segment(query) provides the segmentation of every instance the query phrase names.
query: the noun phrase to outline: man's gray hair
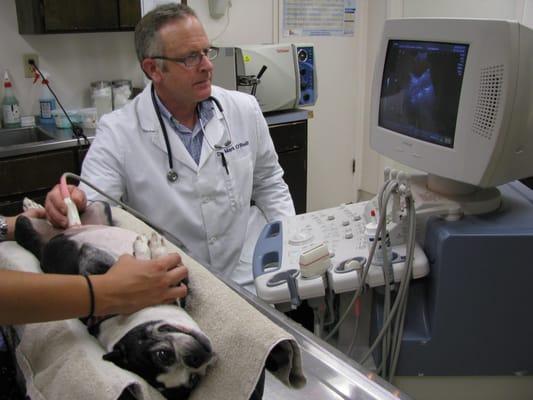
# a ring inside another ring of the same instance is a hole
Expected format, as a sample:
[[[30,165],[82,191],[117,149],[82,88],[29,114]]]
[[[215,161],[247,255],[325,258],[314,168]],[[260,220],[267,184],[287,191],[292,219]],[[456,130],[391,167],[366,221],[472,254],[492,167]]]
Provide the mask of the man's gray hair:
[[[171,3],[157,7],[146,14],[136,25],[134,37],[137,57],[141,64],[143,59],[158,55],[162,55],[163,47],[159,33],[160,28],[171,21],[184,19],[188,17],[193,17],[198,18],[193,9],[186,5]]]

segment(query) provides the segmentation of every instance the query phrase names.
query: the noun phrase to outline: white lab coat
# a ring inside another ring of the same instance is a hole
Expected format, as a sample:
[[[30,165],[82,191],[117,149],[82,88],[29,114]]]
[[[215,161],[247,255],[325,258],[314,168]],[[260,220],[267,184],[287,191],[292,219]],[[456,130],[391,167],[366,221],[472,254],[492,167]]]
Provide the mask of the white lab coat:
[[[97,128],[96,137],[83,163],[82,176],[115,198],[122,198],[129,205],[180,239],[188,249],[190,255],[202,264],[238,281],[249,280],[252,271],[239,268],[240,277],[232,274],[239,261],[247,236],[252,241],[257,238],[258,219],[265,217],[268,222],[274,221],[285,215],[295,215],[294,206],[287,187],[282,178],[283,174],[264,118],[255,98],[243,93],[213,87],[212,95],[219,100],[231,131],[232,146],[225,151],[229,175],[223,165],[219,151],[210,147],[228,140],[221,114],[216,106],[213,118],[206,124],[200,162],[196,164],[181,141],[167,123],[167,130],[178,180],[172,184],[166,179],[169,168],[168,155],[163,136],[151,98],[149,84],[141,94],[121,109],[102,117]],[[81,185],[89,200],[105,199],[87,186]],[[261,212],[252,212],[250,205],[252,198]],[[248,232],[248,226],[254,227],[253,232]]]

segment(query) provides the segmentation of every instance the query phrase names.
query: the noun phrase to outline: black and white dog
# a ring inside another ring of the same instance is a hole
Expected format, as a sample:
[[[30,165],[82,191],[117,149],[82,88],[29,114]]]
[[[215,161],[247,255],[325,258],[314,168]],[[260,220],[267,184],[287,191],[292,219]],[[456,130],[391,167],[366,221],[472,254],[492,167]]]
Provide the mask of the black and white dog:
[[[214,363],[216,358],[209,339],[183,308],[178,305],[162,305],[147,308],[127,316],[112,316],[95,325],[90,329],[107,351],[103,358],[142,377],[150,384],[160,391],[163,396],[174,399],[186,399],[206,372],[207,367]],[[110,207],[105,203],[92,203],[81,216],[82,226],[61,230],[54,228],[45,220],[31,219],[21,216],[17,219],[15,234],[17,242],[36,256],[40,260],[42,271],[50,273],[75,274],[98,274],[105,273],[121,254],[133,252],[138,258],[154,258],[165,253],[164,245],[160,237],[154,234],[149,241],[144,237],[132,231],[112,226]],[[90,325],[93,321],[83,321]]]

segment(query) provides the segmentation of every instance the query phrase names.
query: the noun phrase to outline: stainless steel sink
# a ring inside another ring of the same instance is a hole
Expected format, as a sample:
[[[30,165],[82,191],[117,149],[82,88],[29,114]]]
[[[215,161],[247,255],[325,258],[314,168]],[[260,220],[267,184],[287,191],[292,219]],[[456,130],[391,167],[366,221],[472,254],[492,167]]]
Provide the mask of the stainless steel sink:
[[[10,146],[27,144],[46,141],[55,140],[53,136],[47,133],[42,129],[38,127],[28,127],[24,128],[0,129],[0,147],[6,146]]]

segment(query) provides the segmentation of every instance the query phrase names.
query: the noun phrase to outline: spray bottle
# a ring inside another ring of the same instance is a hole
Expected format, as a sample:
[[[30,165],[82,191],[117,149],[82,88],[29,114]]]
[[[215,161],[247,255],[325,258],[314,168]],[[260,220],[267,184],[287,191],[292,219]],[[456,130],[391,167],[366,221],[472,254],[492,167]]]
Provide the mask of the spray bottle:
[[[2,102],[2,109],[4,128],[16,128],[21,126],[21,116],[19,103],[13,91],[11,82],[7,71],[5,71],[4,78],[4,96]]]
[[[49,77],[48,73],[43,72],[41,83],[42,83],[41,92],[39,99],[40,109],[40,124],[54,124],[54,119],[52,113],[56,108],[56,101],[50,90],[48,85],[49,83],[48,79]],[[35,84],[40,75],[36,74],[34,81]]]

